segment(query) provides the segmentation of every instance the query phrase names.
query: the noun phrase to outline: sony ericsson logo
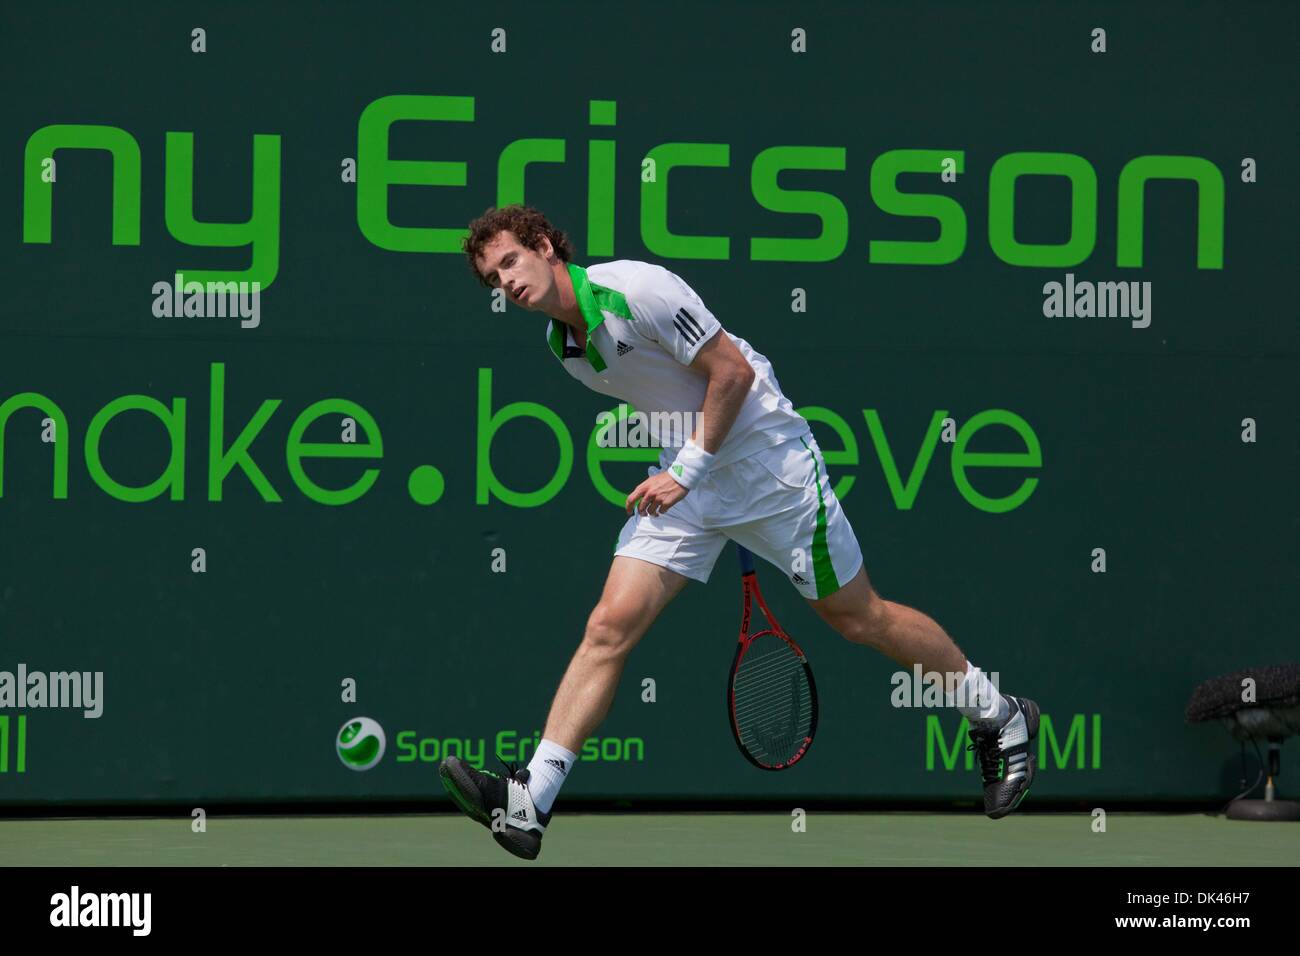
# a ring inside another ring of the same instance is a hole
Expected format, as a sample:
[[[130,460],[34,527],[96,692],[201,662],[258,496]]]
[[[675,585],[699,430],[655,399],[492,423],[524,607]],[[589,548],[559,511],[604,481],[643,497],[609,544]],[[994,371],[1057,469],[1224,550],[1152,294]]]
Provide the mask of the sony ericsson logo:
[[[498,760],[526,765],[541,741],[540,731],[535,730],[531,736],[510,730],[501,730],[491,737],[455,737],[423,736],[413,729],[396,733],[396,763],[436,763],[453,755],[478,770],[483,771]],[[577,756],[580,762],[643,762],[645,758],[645,740],[639,737],[592,737],[585,740]],[[568,770],[564,761],[552,758],[545,761],[567,776]]]
[[[396,763],[437,763],[447,757],[455,756],[481,771],[497,759],[526,764],[540,743],[540,730],[530,736],[507,730],[499,731],[491,738],[422,736],[413,730],[402,730],[395,735]],[[385,731],[377,721],[369,717],[354,717],[344,723],[335,736],[335,750],[342,764],[352,771],[367,771],[379,765],[387,752]],[[644,762],[645,742],[641,737],[592,737],[585,740],[577,759],[586,762]],[[564,760],[549,758],[545,762],[567,776],[568,768]]]
[[[671,231],[670,184],[684,181],[670,170],[695,167],[733,169],[731,144],[674,141],[649,147],[642,159],[640,241],[645,251],[664,259],[731,260],[733,244],[747,250],[751,261],[828,263],[846,254],[870,264],[944,266],[962,259],[970,235],[986,232],[991,252],[1008,266],[1067,269],[1090,259],[1099,237],[1099,208],[1115,209],[1116,266],[1142,268],[1145,234],[1154,227],[1145,213],[1146,186],[1153,181],[1181,181],[1196,187],[1183,194],[1195,218],[1197,269],[1224,268],[1225,189],[1223,172],[1209,159],[1162,150],[1129,159],[1119,171],[1113,194],[1100,189],[1097,169],[1083,156],[1066,152],[1021,151],[1004,154],[970,173],[988,186],[979,213],[987,216],[988,230],[970,230],[967,211],[950,187],[967,170],[965,149],[890,148],[873,157],[868,170],[854,169],[846,181],[870,183],[869,198],[885,216],[937,223],[937,237],[921,240],[897,239],[898,229],[883,224],[861,245],[849,250],[850,225],[843,201],[821,190],[793,190],[777,184],[782,170],[845,170],[849,153],[844,147],[785,145],[735,157],[733,176],[747,180],[755,205],[778,213],[791,210],[791,197],[801,195],[820,221],[816,236],[689,235]],[[111,156],[112,245],[141,245],[142,169],[161,171],[165,208],[187,213],[166,216],[163,225],[175,240],[193,247],[245,248],[250,260],[247,270],[190,270],[193,281],[245,281],[269,290],[277,275],[281,257],[281,137],[277,134],[252,134],[251,195],[234,215],[217,213],[218,227],[193,217],[195,184],[194,132],[166,131],[163,156],[142,163],[140,141],[127,130],[110,125],[57,123],[34,130],[25,145],[23,173],[23,243],[51,244],[57,151],[104,150]],[[362,110],[357,122],[357,156],[344,161],[341,178],[357,186],[356,221],[360,233],[378,249],[461,256],[466,228],[429,228],[433,223],[397,225],[390,220],[391,186],[424,187],[465,179],[468,162],[445,158],[390,160],[391,127],[407,122],[475,124],[475,96],[391,95],[374,100]],[[1018,181],[1027,176],[1047,176],[1067,181],[1072,199],[1056,212],[1068,231],[1067,242],[1025,242],[1015,232]],[[616,101],[592,100],[590,120],[598,128],[590,149],[608,149],[609,162],[589,163],[587,196],[615,196],[613,151]],[[585,255],[592,258],[615,256],[613,201],[603,197],[574,220],[590,222]],[[487,163],[510,183],[474,184],[493,192],[520,188],[518,162]],[[899,181],[918,173],[934,177],[929,188],[902,190]],[[567,137],[550,140],[563,149]]]
[[[345,722],[336,736],[336,751],[342,763],[349,769],[355,771],[367,771],[377,765],[384,755],[386,748],[386,738],[381,725],[370,717],[358,717]]]

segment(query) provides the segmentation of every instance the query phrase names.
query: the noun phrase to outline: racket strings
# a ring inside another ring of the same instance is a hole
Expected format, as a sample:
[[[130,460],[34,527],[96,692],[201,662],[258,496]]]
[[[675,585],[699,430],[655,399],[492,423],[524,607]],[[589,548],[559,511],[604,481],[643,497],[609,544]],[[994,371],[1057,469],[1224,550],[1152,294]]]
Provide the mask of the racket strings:
[[[786,641],[774,635],[765,635],[754,641],[742,657],[733,678],[734,716],[742,744],[761,762],[772,765],[785,763],[799,752],[811,730],[813,699],[803,660]]]

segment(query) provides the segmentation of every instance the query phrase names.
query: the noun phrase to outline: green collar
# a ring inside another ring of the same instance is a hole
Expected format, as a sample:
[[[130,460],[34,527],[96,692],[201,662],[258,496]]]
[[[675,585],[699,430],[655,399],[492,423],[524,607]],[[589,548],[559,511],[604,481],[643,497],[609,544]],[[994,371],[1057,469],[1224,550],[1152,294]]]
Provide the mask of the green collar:
[[[607,311],[630,321],[634,320],[623,293],[591,282],[585,269],[572,263],[567,263],[568,272],[573,284],[577,302],[585,322],[587,335],[586,358],[595,371],[602,372],[607,366],[594,344],[593,333],[605,320]],[[553,319],[548,341],[551,349],[557,359],[563,361],[563,349],[566,338],[565,324]]]

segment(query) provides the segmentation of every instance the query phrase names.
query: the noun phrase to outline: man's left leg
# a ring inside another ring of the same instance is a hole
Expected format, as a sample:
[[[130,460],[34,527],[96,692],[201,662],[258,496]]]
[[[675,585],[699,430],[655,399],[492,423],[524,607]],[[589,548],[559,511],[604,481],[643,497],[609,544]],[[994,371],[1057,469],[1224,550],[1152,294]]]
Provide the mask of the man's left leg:
[[[943,676],[946,703],[962,712],[971,723],[970,742],[980,759],[984,789],[985,813],[995,820],[1013,811],[1031,788],[1037,760],[1033,750],[1038,728],[1038,706],[1029,699],[1001,695],[981,670],[972,666],[948,634],[931,618],[917,610],[882,598],[874,591],[863,566],[848,583],[826,597],[807,600],[820,616],[847,640],[876,649],[911,672],[918,663],[924,673],[937,672]]]
[[[809,599],[809,603],[829,625],[849,641],[871,647],[909,669],[919,663],[926,672],[937,672],[948,675],[964,675],[968,661],[946,632],[930,617],[910,607],[882,599],[874,590],[863,566],[852,580],[824,599]],[[946,685],[945,690],[955,690],[955,685]]]
[[[811,434],[776,445],[741,460],[716,476],[719,500],[735,503],[735,522],[727,527],[727,536],[779,568],[825,620],[848,640],[875,648],[910,670],[919,663],[924,671],[943,673],[946,704],[957,707],[971,722],[970,738],[981,762],[986,814],[997,819],[1014,809],[1027,792],[1035,774],[1036,755],[1032,752],[1038,730],[1038,706],[1030,699],[1001,696],[982,671],[970,665],[957,646],[936,622],[917,610],[880,598],[869,583],[857,538],[840,505],[815,438]]]
[[[1038,706],[1030,699],[1001,696],[983,672],[972,666],[940,625],[919,611],[878,597],[868,580],[858,540],[838,500],[815,439],[810,434],[796,441],[775,446],[734,467],[735,499],[746,503],[744,521],[729,530],[729,536],[783,570],[823,619],[848,640],[877,649],[910,671],[916,666],[944,675],[945,703],[956,708],[969,719],[971,746],[980,757],[986,814],[996,819],[1015,809],[1033,781],[1037,757],[1033,751],[1038,730]]]

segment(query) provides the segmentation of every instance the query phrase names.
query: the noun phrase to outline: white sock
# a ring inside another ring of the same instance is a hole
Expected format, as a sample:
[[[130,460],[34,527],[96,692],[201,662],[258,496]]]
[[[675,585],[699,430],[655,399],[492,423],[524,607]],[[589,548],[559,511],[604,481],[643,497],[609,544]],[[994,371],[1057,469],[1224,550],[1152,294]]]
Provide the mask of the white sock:
[[[529,775],[529,792],[538,811],[542,813],[549,813],[554,801],[568,774],[576,762],[578,756],[549,739],[542,739],[527,768]]]
[[[984,672],[967,661],[967,667],[964,679],[954,693],[945,691],[946,704],[951,707],[955,707],[973,723],[978,721],[1000,723],[1009,715],[1009,705]]]

